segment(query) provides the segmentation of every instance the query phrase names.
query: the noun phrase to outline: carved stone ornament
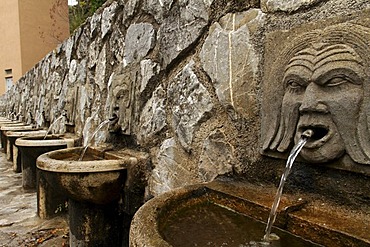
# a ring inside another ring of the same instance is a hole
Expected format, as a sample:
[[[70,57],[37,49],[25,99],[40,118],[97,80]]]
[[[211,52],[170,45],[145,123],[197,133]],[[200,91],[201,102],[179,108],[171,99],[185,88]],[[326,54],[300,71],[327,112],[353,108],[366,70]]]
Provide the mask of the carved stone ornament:
[[[335,166],[352,167],[370,165],[370,135],[369,131],[370,121],[370,28],[358,24],[348,23],[341,23],[321,29],[312,30],[299,35],[291,36],[284,41],[280,40],[279,47],[267,45],[265,61],[271,59],[270,63],[265,64],[263,83],[262,124],[262,153],[274,157],[286,157],[305,130],[310,129],[314,131],[314,135],[302,149],[300,156],[305,161],[311,163],[337,163]],[[270,38],[267,42],[274,41]],[[343,163],[351,163],[351,166]]]
[[[131,133],[133,113],[134,95],[135,89],[134,91],[136,80],[136,73],[127,70],[125,73],[119,74],[114,76],[111,87],[110,91],[111,97],[110,116],[112,121],[108,131],[115,132],[119,131],[123,134],[130,135]]]
[[[66,115],[67,119],[67,124],[69,125],[73,125],[75,124],[76,110],[77,99],[79,98],[79,87],[77,86],[73,87],[69,87],[67,93],[66,97],[65,110]]]

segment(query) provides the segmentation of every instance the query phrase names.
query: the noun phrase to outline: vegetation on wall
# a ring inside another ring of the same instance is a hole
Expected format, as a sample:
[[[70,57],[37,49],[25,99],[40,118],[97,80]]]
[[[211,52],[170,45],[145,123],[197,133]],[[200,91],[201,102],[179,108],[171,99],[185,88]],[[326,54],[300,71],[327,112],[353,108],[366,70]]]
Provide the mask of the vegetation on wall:
[[[78,0],[76,5],[72,6],[69,6],[69,15],[70,29],[70,33],[74,33],[72,32],[79,27],[89,16],[93,15],[96,10],[104,4],[107,0]]]
[[[49,15],[52,21],[52,28],[48,31],[44,31],[40,30],[39,33],[40,37],[45,41],[57,44],[63,42],[64,38],[63,33],[60,28],[56,28],[58,22],[69,22],[70,35],[89,17],[93,15],[96,10],[104,4],[108,0],[76,0],[77,4],[73,6],[69,6],[69,11],[68,16],[64,10],[63,12],[63,7],[67,0],[57,0],[52,6],[49,12]]]

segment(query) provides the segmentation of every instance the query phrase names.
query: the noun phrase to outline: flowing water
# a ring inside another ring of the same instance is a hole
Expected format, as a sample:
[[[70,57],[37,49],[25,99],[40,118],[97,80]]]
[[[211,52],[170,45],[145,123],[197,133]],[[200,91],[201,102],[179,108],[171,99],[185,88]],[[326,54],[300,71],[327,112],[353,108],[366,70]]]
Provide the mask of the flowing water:
[[[64,117],[64,114],[61,115],[52,122],[49,127],[44,137],[45,140],[48,134],[52,129],[53,126]]]
[[[279,205],[282,194],[283,188],[287,178],[291,170],[293,164],[297,156],[301,150],[308,140],[309,137],[314,133],[310,131],[310,132],[302,134],[301,138],[297,144],[295,145],[290,154],[287,161],[284,173],[282,174],[280,182],[272,207],[268,220],[267,225],[265,230],[265,234],[263,240],[268,242],[276,239],[276,235],[272,235],[271,232],[272,227],[275,221],[276,217],[277,210]]]
[[[89,145],[89,144],[98,132],[102,127],[110,122],[110,120],[106,120],[104,121],[99,125],[95,131],[91,136],[91,137],[86,140],[88,140],[83,148],[83,150],[79,159],[80,162],[83,158]]]

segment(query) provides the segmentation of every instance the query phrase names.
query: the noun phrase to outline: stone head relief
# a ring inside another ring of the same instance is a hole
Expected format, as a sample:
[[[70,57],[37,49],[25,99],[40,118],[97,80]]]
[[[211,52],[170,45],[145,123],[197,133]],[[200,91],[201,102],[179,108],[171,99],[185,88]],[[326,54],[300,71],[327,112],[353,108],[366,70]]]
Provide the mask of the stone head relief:
[[[133,112],[134,88],[135,78],[132,78],[130,72],[126,73],[120,74],[113,76],[110,91],[111,102],[110,109],[110,119],[111,121],[109,127],[109,132],[119,132],[126,135],[130,135],[131,133],[132,118]]]
[[[276,57],[273,67],[270,71],[265,67],[264,90],[262,112],[262,153],[274,157],[284,157],[298,141],[305,130],[311,129],[314,133],[300,153],[301,158],[310,163],[330,163],[349,156],[351,163],[370,165],[370,147],[369,118],[370,110],[369,106],[370,82],[370,54],[369,39],[370,29],[360,25],[347,23],[343,23],[307,32],[285,43],[285,46],[280,54],[269,54]]]
[[[68,88],[66,98],[65,104],[64,108],[66,116],[66,124],[74,126],[75,122],[76,108],[77,100],[79,97],[79,88],[77,85],[76,87],[72,87]]]

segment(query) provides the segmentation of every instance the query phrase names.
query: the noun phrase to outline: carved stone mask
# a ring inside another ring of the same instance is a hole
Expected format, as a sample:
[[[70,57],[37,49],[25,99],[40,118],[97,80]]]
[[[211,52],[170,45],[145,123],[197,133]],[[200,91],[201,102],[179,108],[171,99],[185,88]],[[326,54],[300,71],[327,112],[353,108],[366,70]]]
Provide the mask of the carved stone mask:
[[[365,110],[364,100],[369,94],[369,87],[365,84],[370,83],[370,78],[368,74],[369,66],[369,44],[366,37],[361,37],[361,32],[366,28],[351,24],[342,24],[329,27],[323,30],[317,30],[307,33],[293,40],[293,46],[288,46],[279,61],[281,65],[275,68],[275,74],[280,69],[279,79],[281,84],[282,96],[281,103],[275,114],[265,112],[263,122],[263,152],[287,153],[300,138],[302,133],[308,129],[314,130],[314,134],[303,148],[300,155],[306,161],[314,163],[323,163],[335,160],[347,153],[354,162],[365,164],[370,164],[369,136],[367,114]],[[273,105],[274,97],[272,98],[269,104]],[[268,97],[263,97],[266,102]],[[269,119],[269,114],[274,115]]]
[[[121,74],[116,76],[112,79],[111,92],[111,99],[110,116],[113,121],[113,125],[110,126],[110,131],[115,132],[120,130],[124,134],[130,135],[131,131],[132,112],[133,96],[133,82],[129,75]]]
[[[71,87],[73,88],[69,88],[67,92],[65,105],[64,109],[66,113],[67,120],[67,124],[72,125],[74,125],[75,119],[76,110],[76,106],[77,100],[79,96],[79,87]]]

